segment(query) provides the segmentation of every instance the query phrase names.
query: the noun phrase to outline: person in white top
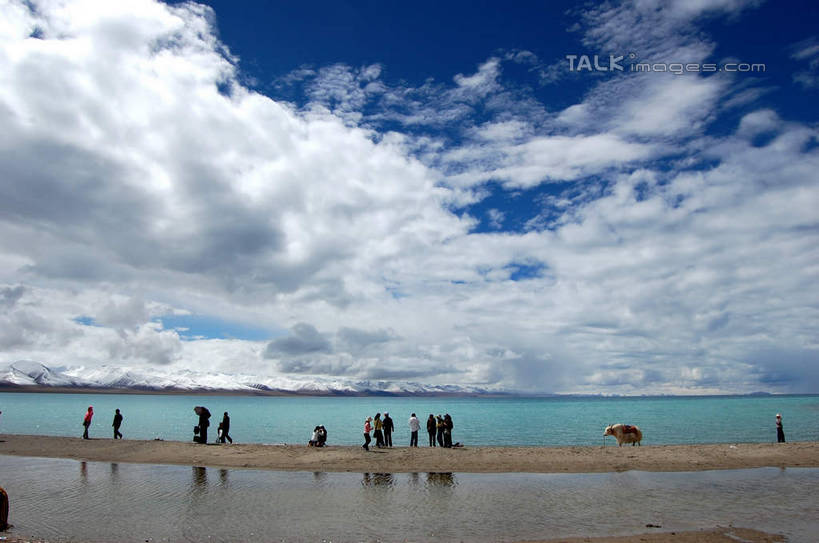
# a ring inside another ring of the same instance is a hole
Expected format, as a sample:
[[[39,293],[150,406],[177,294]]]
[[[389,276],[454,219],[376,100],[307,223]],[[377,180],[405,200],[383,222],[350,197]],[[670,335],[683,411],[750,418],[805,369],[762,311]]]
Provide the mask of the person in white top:
[[[411,431],[410,447],[418,447],[418,432],[420,428],[420,422],[415,413],[412,413],[408,423]]]

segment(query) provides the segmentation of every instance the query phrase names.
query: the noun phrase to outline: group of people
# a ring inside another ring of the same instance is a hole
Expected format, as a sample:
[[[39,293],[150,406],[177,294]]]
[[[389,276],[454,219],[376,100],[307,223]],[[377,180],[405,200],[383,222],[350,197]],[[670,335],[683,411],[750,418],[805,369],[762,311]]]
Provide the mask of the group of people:
[[[434,417],[432,413],[427,420],[427,428],[429,439],[429,447],[435,447],[437,442],[437,446],[449,448],[453,446],[452,437],[453,422],[451,417],[448,413],[442,416],[440,414]]]
[[[383,420],[379,412],[374,417],[367,417],[364,424],[364,443],[361,447],[368,451],[371,441],[370,432],[372,432],[376,441],[376,447],[392,447],[392,434],[394,430],[393,420],[389,417],[389,413],[385,412]],[[453,447],[452,436],[453,423],[452,418],[448,413],[443,416],[430,414],[426,425],[429,438],[429,447]],[[418,434],[420,430],[421,424],[415,413],[411,413],[408,423],[410,430],[410,447],[418,447]]]
[[[385,412],[383,420],[378,412],[374,417],[366,417],[364,430],[365,442],[363,446],[364,450],[369,450],[369,445],[371,441],[370,434],[372,430],[376,443],[376,447],[380,448],[385,447],[392,447],[392,433],[394,430],[394,423],[388,412]]]
[[[123,416],[120,411],[120,409],[116,409],[115,412],[112,425],[113,429],[113,435],[114,439],[122,439],[123,435],[119,430],[122,424]],[[88,432],[94,415],[93,406],[89,406],[87,411],[83,419],[83,424],[84,430],[82,438],[85,439],[90,439]]]
[[[194,428],[194,434],[193,441],[202,444],[207,444],[209,421],[211,414],[208,409],[203,406],[197,406],[193,409],[199,418],[199,423]],[[222,421],[218,424],[216,443],[224,443],[228,442],[232,444],[233,440],[229,434],[230,428],[230,418],[228,412],[224,412]]]
[[[386,411],[382,419],[380,412],[373,417],[367,417],[364,424],[364,443],[361,447],[368,451],[371,441],[370,433],[373,432],[376,448],[393,447],[392,434],[395,428],[393,420]],[[437,446],[448,448],[461,445],[452,443],[453,420],[448,413],[442,416],[430,414],[426,422],[430,448]],[[193,442],[207,444],[210,413],[204,406],[198,406],[193,409],[199,417],[199,423],[194,428]],[[218,427],[216,443],[234,443],[230,435],[230,418],[228,412],[224,412],[223,418]],[[421,425],[415,413],[411,413],[408,423],[410,430],[410,447],[418,447],[418,435]],[[327,440],[327,432],[324,426],[315,427],[308,446],[324,447]],[[114,439],[123,439],[120,429],[124,418],[119,409],[116,408],[112,425]],[[89,406],[83,420],[83,439],[90,439],[88,432],[94,415],[93,406]],[[785,442],[781,414],[776,414],[777,442]]]
[[[194,428],[194,442],[206,444],[208,437],[208,428],[210,424],[209,420],[211,415],[207,408],[200,406],[193,408],[199,417],[199,423]],[[234,442],[229,434],[230,426],[230,418],[228,412],[224,412],[223,418],[219,425],[216,442],[219,443]],[[123,434],[119,431],[124,418],[119,408],[116,408],[112,425],[114,439],[123,439]],[[91,425],[94,414],[93,406],[89,406],[83,420],[84,431],[82,437],[84,439],[90,439],[89,434],[89,429]]]
[[[327,439],[327,433],[326,429],[323,425],[315,426],[311,439],[308,443],[309,446],[320,447],[324,447],[326,443]]]

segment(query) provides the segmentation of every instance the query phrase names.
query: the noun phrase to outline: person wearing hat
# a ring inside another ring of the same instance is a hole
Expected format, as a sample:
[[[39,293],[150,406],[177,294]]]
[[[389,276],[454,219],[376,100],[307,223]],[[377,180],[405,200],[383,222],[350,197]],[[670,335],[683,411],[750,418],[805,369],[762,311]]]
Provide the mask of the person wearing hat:
[[[777,441],[777,442],[781,443],[785,443],[785,438],[784,433],[781,414],[777,413],[776,416]]]
[[[392,440],[391,435],[394,429],[394,423],[390,416],[388,412],[385,412],[383,421],[384,443],[388,447],[392,448]]]
[[[370,433],[372,430],[371,422],[372,418],[368,416],[365,421],[364,428],[364,436],[365,442],[362,446],[365,450],[369,451],[369,444],[371,440]]]

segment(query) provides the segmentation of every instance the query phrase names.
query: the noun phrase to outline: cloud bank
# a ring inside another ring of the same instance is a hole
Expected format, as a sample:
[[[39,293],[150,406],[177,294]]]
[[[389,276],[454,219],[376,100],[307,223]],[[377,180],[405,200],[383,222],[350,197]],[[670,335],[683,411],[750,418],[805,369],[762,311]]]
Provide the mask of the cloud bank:
[[[598,81],[571,106],[552,111],[533,91],[504,75],[516,67],[541,63],[532,52],[492,53],[471,72],[417,86],[386,81],[381,65],[300,67],[276,83],[302,91],[302,104],[281,101],[243,86],[237,59],[216,35],[217,13],[196,3],[11,2],[0,8],[0,261],[0,361],[34,360],[55,366],[118,364],[293,376],[311,375],[489,385],[530,392],[650,393],[780,391],[816,391],[819,386],[818,291],[819,132],[815,126],[782,119],[774,109],[753,105],[766,90],[726,75],[627,74]],[[582,42],[614,49],[636,46],[645,57],[702,63],[715,49],[696,26],[705,17],[738,16],[754,4],[735,1],[710,4],[635,2],[578,14]],[[241,326],[269,329],[268,341],[186,334],[183,326],[164,327],[162,317],[208,314]],[[708,128],[741,105],[745,110],[727,131],[713,132]],[[492,228],[484,229],[472,209],[501,194],[486,212]],[[815,44],[802,43],[792,55],[813,65]],[[514,202],[536,193],[524,217]],[[794,81],[809,87],[809,72],[799,72]]]

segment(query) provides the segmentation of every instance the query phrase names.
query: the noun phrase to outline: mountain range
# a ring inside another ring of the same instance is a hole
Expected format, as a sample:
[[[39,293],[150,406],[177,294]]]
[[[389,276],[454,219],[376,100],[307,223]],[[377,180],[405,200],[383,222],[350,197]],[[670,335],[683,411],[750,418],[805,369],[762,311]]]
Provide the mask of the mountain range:
[[[0,388],[13,389],[32,387],[39,390],[51,388],[62,391],[74,389],[79,391],[84,389],[129,392],[215,392],[261,394],[392,395],[447,395],[498,394],[504,391],[492,388],[452,385],[431,385],[422,383],[378,380],[360,380],[314,377],[299,379],[287,377],[263,377],[238,374],[210,373],[160,368],[135,368],[104,366],[91,368],[83,367],[71,367],[51,368],[35,361],[18,361],[4,366],[0,364]]]

